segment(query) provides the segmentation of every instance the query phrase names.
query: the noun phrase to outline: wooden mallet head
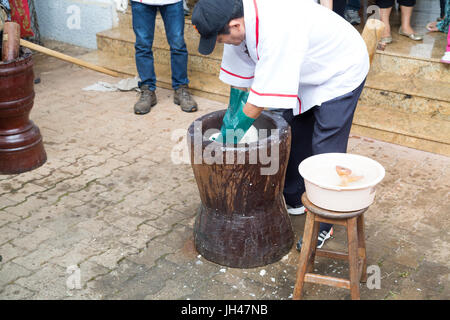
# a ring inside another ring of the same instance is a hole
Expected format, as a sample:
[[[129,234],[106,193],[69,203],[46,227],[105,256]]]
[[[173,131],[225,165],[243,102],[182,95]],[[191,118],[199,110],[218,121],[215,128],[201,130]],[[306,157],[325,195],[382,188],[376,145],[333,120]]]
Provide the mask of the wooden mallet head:
[[[8,62],[13,61],[19,57],[20,45],[20,25],[15,22],[5,22],[3,31],[2,48],[2,62]]]

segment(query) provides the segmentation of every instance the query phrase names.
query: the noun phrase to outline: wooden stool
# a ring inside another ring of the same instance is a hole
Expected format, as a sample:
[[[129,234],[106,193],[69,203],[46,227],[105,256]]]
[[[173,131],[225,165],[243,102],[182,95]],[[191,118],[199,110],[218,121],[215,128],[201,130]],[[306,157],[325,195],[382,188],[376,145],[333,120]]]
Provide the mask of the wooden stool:
[[[359,300],[360,296],[359,283],[367,281],[366,264],[366,255],[363,213],[368,209],[366,208],[357,211],[345,212],[330,211],[316,206],[309,201],[305,192],[302,196],[302,202],[307,210],[306,220],[299,262],[296,284],[294,290],[293,299],[298,300],[302,298],[302,291],[305,282],[321,284],[336,287],[350,289],[352,300]],[[320,222],[342,225],[347,227],[348,247],[348,253],[337,252],[328,250],[316,249]],[[345,279],[315,274],[311,273],[313,271],[315,256],[319,256],[337,259],[347,260],[349,263],[350,279]]]

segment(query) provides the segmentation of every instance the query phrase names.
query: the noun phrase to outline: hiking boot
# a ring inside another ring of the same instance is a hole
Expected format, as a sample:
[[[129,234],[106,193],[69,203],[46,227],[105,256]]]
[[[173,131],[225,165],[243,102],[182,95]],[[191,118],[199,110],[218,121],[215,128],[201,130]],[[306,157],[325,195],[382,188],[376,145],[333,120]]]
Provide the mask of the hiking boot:
[[[174,103],[178,105],[180,105],[181,109],[186,112],[193,112],[197,111],[197,104],[193,98],[192,97],[190,93],[187,85],[182,85],[177,89],[175,90],[174,97]]]
[[[137,103],[135,104],[134,109],[135,114],[145,114],[149,112],[154,105],[156,105],[157,101],[155,91],[150,90],[148,86],[147,85],[143,85],[140,89],[141,89],[141,94],[139,99]]]

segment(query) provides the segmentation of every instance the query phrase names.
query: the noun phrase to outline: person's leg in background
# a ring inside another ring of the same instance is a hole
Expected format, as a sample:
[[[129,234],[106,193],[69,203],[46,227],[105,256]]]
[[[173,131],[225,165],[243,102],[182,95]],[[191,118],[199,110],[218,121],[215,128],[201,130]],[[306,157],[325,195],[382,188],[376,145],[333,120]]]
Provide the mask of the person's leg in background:
[[[300,198],[305,191],[304,181],[299,172],[298,167],[301,161],[312,155],[312,147],[311,143],[315,119],[312,109],[300,115],[294,116],[293,115],[292,109],[282,110],[281,116],[287,121],[291,128],[291,146],[289,159],[285,177],[285,182],[283,194],[287,205],[289,214],[294,215],[299,215],[304,213],[304,208]]]
[[[339,15],[343,18],[345,19],[345,14],[346,0],[333,0],[333,11]]]
[[[184,23],[185,25],[184,11],[182,1],[173,4],[161,6],[160,10],[163,20],[165,28],[167,40],[169,44],[170,48],[172,79],[172,85],[173,89],[177,89],[182,85],[186,85],[189,83],[187,74],[188,54],[184,38]]]
[[[385,27],[383,33],[382,33],[380,42],[385,45],[391,43],[392,41],[390,25],[390,16],[394,2],[394,0],[376,0],[376,5],[381,8],[380,9],[380,20],[384,23]]]
[[[347,4],[345,8],[345,19],[350,23],[354,25],[357,25],[361,23],[361,20],[359,15],[359,11],[361,7],[360,0],[348,0]]]
[[[420,35],[415,33],[415,32],[411,25],[411,18],[412,14],[416,1],[417,0],[397,0],[399,5],[400,5],[401,17],[401,26],[399,30],[399,34],[409,37],[412,40],[421,40],[424,38]]]
[[[157,11],[157,7],[133,1],[131,2],[132,10],[132,19],[133,29],[136,36],[135,49],[135,57],[137,69],[140,79],[138,84],[141,91],[141,95],[139,100],[134,107],[135,114],[145,114],[149,112],[152,106],[156,104],[156,97],[155,93],[156,85],[156,77],[154,69],[154,61],[152,47],[154,37],[155,21]]]
[[[443,19],[445,15],[445,12],[446,0],[440,0],[440,19]]]
[[[197,110],[197,105],[191,96],[188,90],[188,83],[189,83],[187,70],[188,62],[188,54],[184,38],[184,31],[185,19],[184,15],[183,2],[180,1],[173,4],[165,5],[160,7],[160,11],[164,24],[167,38],[170,48],[171,61],[172,81],[172,86],[175,91],[174,102],[181,105],[183,111],[192,112]]]
[[[312,139],[312,147],[313,155],[336,152],[339,153],[346,153],[347,149],[349,136],[354,114],[358,101],[360,95],[364,86],[365,81],[363,81],[360,86],[347,94],[323,103],[320,107],[314,109],[314,114],[315,120],[314,131]],[[332,224],[321,223],[319,232],[318,247],[319,249],[332,234]]]

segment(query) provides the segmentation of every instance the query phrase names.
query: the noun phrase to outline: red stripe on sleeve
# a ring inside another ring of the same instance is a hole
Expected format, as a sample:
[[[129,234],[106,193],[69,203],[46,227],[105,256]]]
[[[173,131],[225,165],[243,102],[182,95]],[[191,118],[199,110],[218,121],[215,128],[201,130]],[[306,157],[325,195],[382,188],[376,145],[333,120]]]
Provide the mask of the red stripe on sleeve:
[[[298,95],[283,94],[271,93],[261,93],[257,92],[251,88],[250,87],[250,91],[260,96],[267,96],[280,97],[293,98],[297,98],[299,105],[298,110],[299,108],[299,114],[302,113],[301,105],[301,101]]]
[[[255,76],[246,77],[242,76],[232,73],[231,72],[226,70],[222,67],[220,69],[226,73],[239,78],[244,79],[253,79],[254,77]]]
[[[289,97],[298,98],[298,96],[296,95],[283,94],[269,93],[261,93],[257,92],[251,88],[250,90],[254,93],[261,96],[268,96],[285,97]]]
[[[258,8],[256,2],[256,0],[253,0],[254,5],[255,9],[256,19],[256,47],[257,59],[259,60],[258,46],[259,42],[259,21]]]

